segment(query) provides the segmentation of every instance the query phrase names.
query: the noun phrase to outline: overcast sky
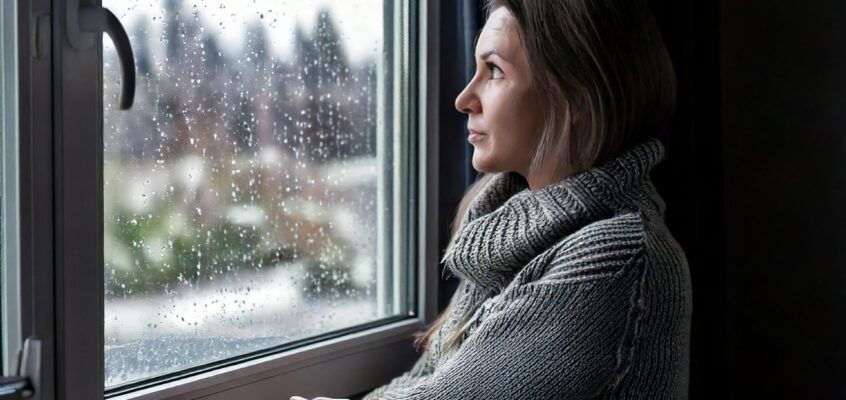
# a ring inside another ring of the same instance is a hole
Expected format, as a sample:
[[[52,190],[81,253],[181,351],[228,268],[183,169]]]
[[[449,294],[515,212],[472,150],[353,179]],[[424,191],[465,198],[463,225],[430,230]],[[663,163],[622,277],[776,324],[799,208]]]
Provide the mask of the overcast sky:
[[[381,53],[383,29],[383,0],[180,0],[181,10],[180,18],[193,18],[196,11],[205,32],[217,36],[224,51],[230,55],[239,55],[244,43],[244,34],[250,26],[261,23],[265,26],[271,52],[277,57],[288,57],[293,49],[292,36],[298,22],[307,32],[312,29],[319,9],[328,8],[341,34],[347,55],[354,61],[367,56],[375,56]],[[103,0],[103,4],[114,12],[123,23],[129,34],[133,36],[135,24],[146,19],[150,27],[149,35],[151,44],[160,39],[164,21],[164,0]]]

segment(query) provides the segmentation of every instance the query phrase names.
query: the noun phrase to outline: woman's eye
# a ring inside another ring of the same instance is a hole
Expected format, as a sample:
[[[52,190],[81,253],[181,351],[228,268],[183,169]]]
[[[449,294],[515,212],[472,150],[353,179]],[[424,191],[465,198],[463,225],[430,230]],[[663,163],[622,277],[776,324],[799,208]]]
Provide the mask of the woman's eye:
[[[490,63],[486,63],[491,72],[491,76],[490,79],[493,80],[500,79],[504,76],[503,72],[499,67],[494,64]]]

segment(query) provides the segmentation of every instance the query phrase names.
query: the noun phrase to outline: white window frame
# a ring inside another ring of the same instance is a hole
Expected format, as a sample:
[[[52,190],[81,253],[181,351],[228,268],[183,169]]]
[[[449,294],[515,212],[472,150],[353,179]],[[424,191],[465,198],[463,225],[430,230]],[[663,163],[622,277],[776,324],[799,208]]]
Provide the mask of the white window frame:
[[[19,92],[19,181],[20,235],[19,239],[20,337],[36,336],[43,341],[39,399],[88,400],[104,398],[102,240],[91,240],[102,237],[102,116],[102,44],[81,51],[72,48],[66,39],[68,0],[12,0],[18,4]],[[404,264],[400,270],[415,273],[416,286],[396,289],[402,294],[416,293],[409,317],[402,320],[166,382],[108,398],[124,400],[264,398],[285,399],[290,395],[352,396],[371,390],[403,372],[417,359],[410,336],[436,318],[439,265],[438,148],[439,68],[439,25],[440,6],[438,1],[408,0],[409,35],[403,34],[403,70],[396,74],[417,84],[398,96],[407,98],[408,106],[395,116],[412,135],[401,135],[399,147],[416,161],[397,173],[418,177],[399,186],[394,208],[407,210],[417,241],[397,249],[395,261]],[[79,0],[81,5],[100,5],[100,0]],[[7,364],[12,355],[4,353]]]

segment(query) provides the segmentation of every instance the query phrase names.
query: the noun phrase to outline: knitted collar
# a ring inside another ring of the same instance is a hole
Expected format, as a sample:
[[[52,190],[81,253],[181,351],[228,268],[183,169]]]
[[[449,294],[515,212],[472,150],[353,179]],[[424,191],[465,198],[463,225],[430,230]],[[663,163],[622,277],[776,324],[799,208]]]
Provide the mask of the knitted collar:
[[[532,191],[523,177],[513,172],[497,174],[480,192],[472,202],[456,238],[442,260],[453,273],[490,292],[500,292],[526,263],[567,235],[592,222],[609,217],[622,210],[636,208],[646,208],[663,215],[664,206],[649,180],[649,171],[666,157],[665,146],[657,139],[651,139],[629,149],[620,156],[599,167],[592,168],[565,178],[557,183]]]

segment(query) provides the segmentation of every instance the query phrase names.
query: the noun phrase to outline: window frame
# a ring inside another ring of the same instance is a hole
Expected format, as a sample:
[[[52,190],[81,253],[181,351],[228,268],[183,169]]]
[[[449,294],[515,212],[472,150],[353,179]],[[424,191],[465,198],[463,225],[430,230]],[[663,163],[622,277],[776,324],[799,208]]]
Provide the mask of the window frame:
[[[19,84],[20,274],[21,337],[35,336],[43,340],[40,399],[90,400],[104,397],[103,323],[102,172],[103,99],[102,92],[102,41],[87,50],[74,50],[67,41],[66,0],[16,0],[18,7]],[[410,161],[400,173],[418,177],[416,181],[405,180],[397,193],[409,221],[404,226],[414,230],[415,242],[400,246],[395,260],[407,263],[417,282],[406,289],[413,298],[409,318],[380,326],[201,373],[108,398],[118,399],[211,398],[278,398],[289,394],[351,396],[371,390],[408,369],[418,356],[411,345],[411,335],[436,318],[439,275],[439,222],[446,214],[440,212],[438,143],[439,108],[438,69],[440,58],[439,1],[408,0],[409,35],[397,35],[407,42],[403,45],[406,70],[400,72],[410,81],[408,94],[408,109],[400,117],[409,135],[401,135]],[[80,5],[101,5],[100,0],[79,0]]]
[[[18,163],[17,167],[18,185],[18,236],[19,255],[17,268],[20,290],[16,309],[20,311],[17,322],[18,343],[6,343],[9,353],[3,353],[5,365],[15,365],[17,352],[22,346],[22,338],[35,337],[42,341],[42,355],[39,381],[41,390],[35,394],[34,400],[58,398],[56,388],[56,343],[54,289],[54,210],[53,95],[53,54],[52,19],[54,4],[49,0],[11,0],[16,2],[17,11],[18,81]]]
[[[2,234],[0,234],[0,257],[2,264],[0,280],[0,301],[2,305],[0,316],[2,320],[2,348],[0,352],[2,359],[2,370],[4,375],[11,375],[15,373],[13,359],[5,355],[14,354],[17,350],[16,343],[21,343],[20,311],[19,246],[17,242],[20,237],[18,219],[19,214],[18,203],[18,151],[17,122],[18,118],[17,47],[14,41],[17,37],[16,5],[14,0],[0,0],[0,40],[3,44],[0,69],[0,91],[0,104],[2,116],[0,123],[2,131],[2,196],[0,223],[2,223]]]

